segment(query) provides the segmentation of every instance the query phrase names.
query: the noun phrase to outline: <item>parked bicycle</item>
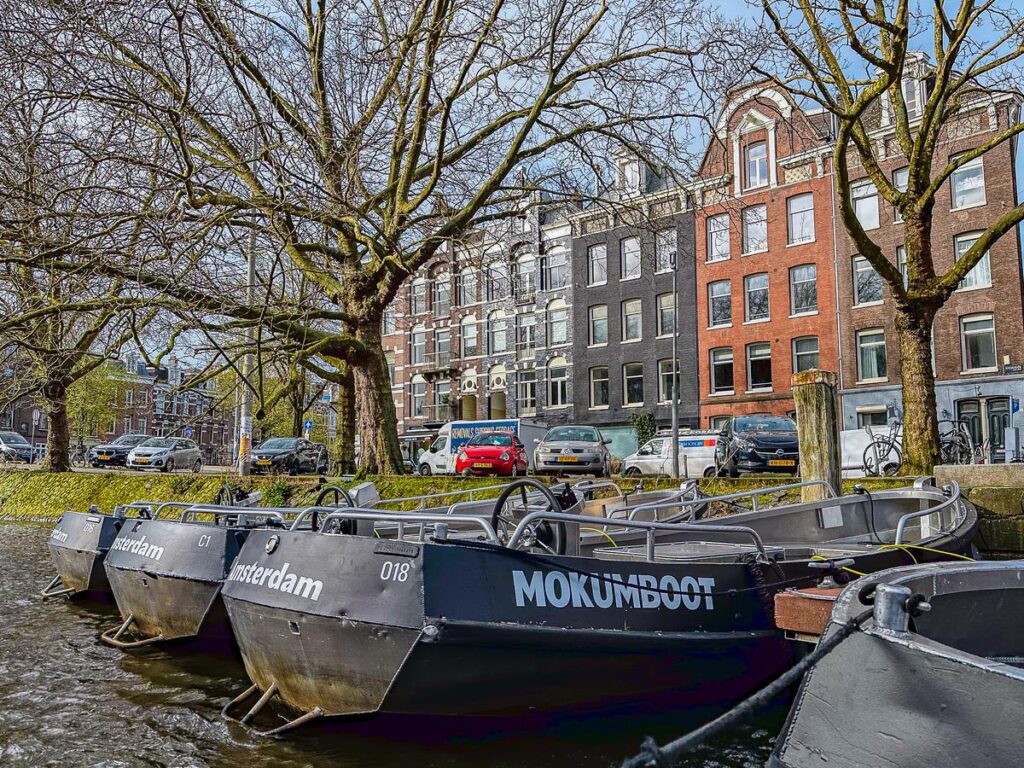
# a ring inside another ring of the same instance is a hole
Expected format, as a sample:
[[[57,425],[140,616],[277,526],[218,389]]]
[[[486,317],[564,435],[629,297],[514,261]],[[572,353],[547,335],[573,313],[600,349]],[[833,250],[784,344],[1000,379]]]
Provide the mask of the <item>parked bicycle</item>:
[[[943,464],[962,465],[974,463],[975,457],[975,446],[966,421],[942,420],[939,422],[940,432],[940,451]],[[952,425],[947,429],[942,429],[944,424]]]
[[[865,449],[862,460],[865,474],[869,476],[896,476],[902,467],[902,442],[903,426],[901,421],[890,422],[888,434],[875,436]],[[943,464],[965,465],[975,463],[977,452],[966,421],[940,420],[940,459]],[[941,425],[950,425],[946,429]]]
[[[69,458],[70,464],[73,468],[83,468],[87,466],[87,450],[81,445],[71,449]]]

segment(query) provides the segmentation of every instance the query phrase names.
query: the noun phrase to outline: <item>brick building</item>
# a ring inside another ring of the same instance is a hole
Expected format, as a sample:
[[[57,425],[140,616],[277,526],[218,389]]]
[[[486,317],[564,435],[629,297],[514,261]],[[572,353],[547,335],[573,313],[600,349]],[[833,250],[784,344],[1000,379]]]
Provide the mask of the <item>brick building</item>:
[[[624,455],[636,449],[633,429],[627,424],[631,414],[641,411],[651,412],[659,426],[670,425],[672,392],[672,338],[678,302],[679,339],[680,423],[683,427],[698,425],[693,242],[693,214],[684,189],[634,156],[624,155],[618,157],[614,205],[599,205],[573,216],[573,325],[577,329],[573,347],[576,418],[582,422],[600,426],[616,454]],[[673,258],[678,262],[678,295],[673,294]]]
[[[696,212],[696,320],[700,382],[700,416],[702,425],[716,427],[732,414],[793,414],[794,407],[790,385],[792,373],[814,367],[838,370],[832,209],[831,120],[824,112],[803,112],[785,92],[764,83],[732,91],[727,98],[693,188]]]
[[[1013,228],[992,247],[937,314],[933,327],[933,358],[939,419],[965,419],[977,444],[989,441],[992,459],[1002,460],[1003,428],[1010,425],[1013,400],[1024,398],[1024,314],[1022,310],[1021,252],[1018,228]],[[837,252],[842,360],[842,393],[844,428],[885,423],[887,418],[902,414],[900,363],[891,293],[877,273],[856,254],[856,248],[840,225]],[[936,268],[941,272],[951,267],[957,255],[972,244],[975,237],[1017,201],[1015,142],[1009,140],[960,168],[937,194],[932,237]],[[973,102],[966,104],[935,153],[940,168],[950,158],[985,142],[1018,120],[1021,100],[1018,94],[980,92]],[[851,184],[856,212],[869,235],[902,271],[903,226],[896,211],[883,202],[865,173],[851,164]],[[882,107],[871,118],[877,126],[871,135],[881,167],[897,182],[908,164],[893,136],[894,131],[890,117]],[[912,124],[926,98],[929,64],[921,54],[909,63],[903,87]]]

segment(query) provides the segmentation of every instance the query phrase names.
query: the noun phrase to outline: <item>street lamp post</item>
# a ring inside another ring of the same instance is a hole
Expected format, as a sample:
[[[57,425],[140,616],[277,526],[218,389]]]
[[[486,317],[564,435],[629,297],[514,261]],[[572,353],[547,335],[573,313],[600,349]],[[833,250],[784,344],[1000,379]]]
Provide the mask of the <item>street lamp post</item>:
[[[240,383],[241,391],[240,414],[238,432],[238,470],[241,476],[250,475],[251,466],[252,424],[252,393],[250,387],[254,365],[252,349],[255,342],[254,330],[251,326],[246,330],[247,347],[243,362],[243,379]],[[247,251],[247,267],[246,300],[248,305],[252,306],[254,302],[255,266],[255,231],[250,230]]]
[[[677,255],[674,250],[671,254],[672,276],[673,314],[672,354],[672,393],[671,422],[672,442],[671,457],[672,477],[678,479],[679,475],[679,397],[678,388],[679,380],[678,347],[678,272]]]

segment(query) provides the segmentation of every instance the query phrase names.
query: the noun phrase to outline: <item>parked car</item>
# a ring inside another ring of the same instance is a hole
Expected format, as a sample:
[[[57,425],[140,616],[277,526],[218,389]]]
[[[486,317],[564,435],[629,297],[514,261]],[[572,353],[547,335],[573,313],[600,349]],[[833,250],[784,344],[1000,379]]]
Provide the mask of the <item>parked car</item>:
[[[130,450],[150,437],[144,434],[129,434],[120,436],[110,443],[97,445],[89,449],[87,456],[88,462],[92,467],[115,466],[125,466]]]
[[[689,431],[679,435],[679,471],[681,477],[710,477],[716,475],[716,463],[715,459],[719,433],[712,431]],[[671,476],[672,464],[671,450],[672,440],[670,435],[656,437],[643,445],[634,453],[622,460],[621,474],[628,477],[644,475]]]
[[[607,447],[610,441],[605,439],[597,427],[578,425],[570,425],[550,428],[541,440],[537,440],[534,466],[538,473],[566,474],[571,473],[586,473],[605,477],[611,474],[611,455]]]
[[[325,473],[328,468],[328,453],[325,445],[300,438],[278,438],[269,438],[253,450],[252,473],[286,473],[290,474],[309,473]]]
[[[444,424],[439,428],[433,441],[428,447],[414,456],[416,468],[420,475],[451,474],[456,472],[456,459],[460,449],[475,435],[483,433],[505,432],[513,435],[521,442],[528,445],[547,431],[547,427],[539,423],[527,420],[515,419],[496,419],[473,421],[455,421]],[[406,440],[423,440],[418,436],[409,435]]]
[[[16,432],[5,431],[0,433],[0,448],[8,449],[4,452],[8,455],[13,455],[14,460],[29,463],[33,462],[33,449],[30,443],[23,436]]]
[[[799,453],[796,424],[791,418],[777,416],[738,416],[730,419],[719,435],[717,450],[718,463],[722,473],[734,477],[747,472],[782,472],[796,475],[799,465]]]
[[[195,442],[189,439],[174,437],[153,437],[145,440],[129,451],[126,466],[133,470],[156,469],[165,472],[171,472],[177,469],[190,469],[194,472],[200,471],[202,464],[201,452]]]
[[[459,448],[456,458],[455,472],[464,476],[475,475],[506,475],[513,476],[526,473],[529,467],[529,463],[526,448],[518,437],[508,432],[486,432],[476,434],[466,443]]]

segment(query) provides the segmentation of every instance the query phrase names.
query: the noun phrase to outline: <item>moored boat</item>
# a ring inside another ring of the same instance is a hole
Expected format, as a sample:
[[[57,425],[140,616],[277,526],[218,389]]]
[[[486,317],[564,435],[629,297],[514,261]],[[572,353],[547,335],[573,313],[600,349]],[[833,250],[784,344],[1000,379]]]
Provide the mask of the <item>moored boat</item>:
[[[909,488],[857,494],[689,522],[582,514],[584,501],[556,495],[530,479],[512,482],[487,514],[405,512],[358,508],[329,512],[322,531],[256,531],[249,537],[223,589],[225,604],[253,686],[228,705],[227,713],[254,699],[242,720],[249,723],[275,698],[299,716],[272,734],[320,717],[378,715],[544,718],[675,709],[717,713],[765,683],[793,661],[794,648],[773,625],[771,600],[778,589],[817,583],[821,561],[866,573],[908,562],[910,552],[929,560],[969,548],[977,513],[953,485],[942,490],[922,481]],[[604,543],[583,548],[585,527],[609,534]],[[345,521],[362,535],[331,533],[330,521]],[[688,504],[715,504],[713,497]]]
[[[875,768],[990,767],[1020,765],[1024,754],[1019,728],[1021,702],[1024,695],[1024,561],[935,563],[897,568],[874,574],[847,587],[836,602],[825,638],[868,609],[874,612],[806,675],[768,765],[772,768]]]

